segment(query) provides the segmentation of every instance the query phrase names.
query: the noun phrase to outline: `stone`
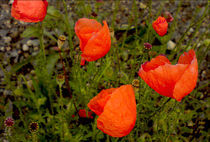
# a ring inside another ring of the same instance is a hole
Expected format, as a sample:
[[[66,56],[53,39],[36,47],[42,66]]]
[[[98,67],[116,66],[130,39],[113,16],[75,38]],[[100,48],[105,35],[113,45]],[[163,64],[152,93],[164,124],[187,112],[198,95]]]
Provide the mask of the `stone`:
[[[6,46],[6,51],[10,51],[11,49],[11,47],[9,45],[7,48]]]
[[[18,52],[15,50],[13,50],[10,55],[12,56],[10,57],[17,57],[18,56]]]
[[[39,46],[38,48],[37,46],[33,48],[35,50],[33,51],[38,51],[39,50]]]
[[[36,40],[31,40],[32,45],[35,47],[35,46],[39,46],[39,40],[38,40],[34,39]]]
[[[4,47],[0,47],[0,51],[3,52],[5,51],[5,48]]]
[[[29,46],[30,46],[34,45],[31,43],[34,41],[30,40],[29,40],[25,43]]]
[[[145,9],[147,6],[141,2],[140,1],[139,6],[141,9]]]
[[[30,54],[26,53],[24,55],[25,58],[29,57],[29,55]]]
[[[25,51],[28,51],[29,49],[29,48],[25,43],[22,48],[24,52]]]
[[[11,37],[3,37],[5,43],[10,43],[12,39]]]
[[[167,44],[167,49],[172,50],[174,49],[176,45],[173,41],[169,40]]]

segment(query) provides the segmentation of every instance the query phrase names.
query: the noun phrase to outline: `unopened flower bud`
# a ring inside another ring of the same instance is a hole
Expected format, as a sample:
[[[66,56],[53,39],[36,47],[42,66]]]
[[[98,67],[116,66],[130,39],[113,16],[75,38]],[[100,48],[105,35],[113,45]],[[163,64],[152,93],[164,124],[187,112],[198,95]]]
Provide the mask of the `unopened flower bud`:
[[[66,39],[66,36],[62,35],[60,35],[57,42],[59,50],[60,49],[61,49]]]
[[[149,43],[144,43],[144,48],[149,50],[152,49],[152,45]]]
[[[4,121],[5,126],[8,127],[12,127],[14,125],[14,121],[13,118],[9,117],[5,119],[7,120]]]
[[[39,124],[36,122],[31,122],[29,125],[30,132],[37,132],[39,128]]]
[[[61,74],[59,75],[57,75],[56,80],[57,84],[60,86],[62,86],[64,84],[65,80],[65,76]]]
[[[134,79],[132,82],[133,87],[139,88],[139,80],[138,79]]]

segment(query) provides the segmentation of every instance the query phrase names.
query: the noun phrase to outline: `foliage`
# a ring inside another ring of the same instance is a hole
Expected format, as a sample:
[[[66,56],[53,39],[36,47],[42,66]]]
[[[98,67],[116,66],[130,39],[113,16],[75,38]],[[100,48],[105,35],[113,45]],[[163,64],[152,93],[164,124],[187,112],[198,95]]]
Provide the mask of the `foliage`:
[[[49,6],[47,15],[44,21],[28,28],[23,32],[22,37],[35,37],[40,39],[40,46],[44,47],[43,37],[47,38],[56,42],[60,34],[66,35],[68,40],[65,49],[71,50],[67,53],[63,48],[61,53],[68,77],[70,93],[66,83],[59,87],[56,83],[56,78],[58,74],[64,74],[63,70],[59,71],[55,67],[61,60],[58,52],[54,51],[50,51],[43,54],[42,49],[36,57],[29,57],[25,60],[13,66],[10,72],[6,72],[2,65],[0,66],[3,71],[5,76],[4,80],[5,90],[12,90],[12,96],[0,95],[0,122],[1,130],[6,129],[3,123],[8,116],[12,116],[15,120],[15,124],[10,131],[5,131],[6,134],[0,133],[0,137],[5,137],[10,141],[46,141],[55,142],[59,141],[84,142],[95,141],[99,142],[104,141],[122,142],[147,141],[208,141],[209,137],[208,129],[209,117],[209,106],[210,100],[203,90],[208,84],[203,86],[198,85],[194,91],[180,102],[161,96],[155,92],[142,80],[137,75],[140,65],[153,57],[150,53],[152,51],[157,54],[164,54],[176,63],[176,57],[185,51],[191,49],[195,49],[198,59],[199,65],[206,56],[207,47],[209,46],[209,41],[204,41],[206,34],[198,40],[202,43],[198,49],[193,39],[194,35],[197,33],[202,22],[208,13],[208,5],[200,19],[194,19],[181,37],[174,50],[170,51],[167,48],[167,43],[172,37],[177,27],[177,15],[175,15],[174,20],[169,26],[168,35],[161,37],[153,30],[151,20],[155,20],[160,14],[162,9],[153,17],[148,16],[144,25],[140,25],[136,19],[141,17],[135,1],[128,17],[128,25],[125,27],[116,27],[115,18],[119,8],[120,8],[119,1],[114,1],[115,8],[110,26],[113,31],[111,51],[104,57],[94,62],[90,62],[81,68],[80,63],[80,53],[77,49],[79,45],[75,44],[74,21],[66,10],[67,8],[65,1],[63,1],[65,12],[63,13],[53,6]],[[103,89],[107,88],[118,87],[123,84],[131,84],[134,79],[140,79],[139,88],[135,88],[135,93],[137,105],[137,120],[134,128],[129,135],[122,138],[114,138],[107,135],[100,131],[96,126],[97,115],[94,119],[86,118],[80,118],[78,115],[78,109],[84,109],[88,110],[87,105],[90,99],[96,95]],[[90,4],[78,0],[77,11],[78,17],[87,17],[92,18]],[[31,85],[26,78],[22,70],[27,64],[31,64],[35,72],[34,75],[30,75]],[[38,122],[39,128],[37,132],[31,132],[29,126],[30,122]],[[193,37],[186,38],[188,31],[191,27],[196,28]],[[148,42],[153,45],[151,51],[144,49],[143,43]],[[107,13],[105,11],[103,15],[97,15],[97,20],[101,21],[105,18]],[[146,10],[151,11],[151,2],[148,2]],[[96,12],[98,7],[103,6],[96,2],[95,4]],[[177,9],[177,14],[180,12],[181,3]],[[11,80],[14,73],[16,76],[16,80]],[[199,55],[205,54],[204,57]],[[184,39],[187,39],[185,44]]]

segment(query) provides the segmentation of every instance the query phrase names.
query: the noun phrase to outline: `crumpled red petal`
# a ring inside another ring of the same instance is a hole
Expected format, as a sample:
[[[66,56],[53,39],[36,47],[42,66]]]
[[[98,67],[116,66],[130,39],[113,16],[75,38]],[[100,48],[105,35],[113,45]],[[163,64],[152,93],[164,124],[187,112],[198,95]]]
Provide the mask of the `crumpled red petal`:
[[[134,91],[131,85],[124,85],[118,88],[114,88],[103,90],[95,97],[88,103],[88,107],[100,117],[97,120],[97,126],[100,130],[109,135],[113,137],[122,137],[128,135],[133,128],[135,124],[136,120],[136,103],[135,98]]]
[[[141,78],[153,89],[158,93],[164,96],[170,97],[175,99],[180,102],[182,98],[190,93],[194,88],[196,84],[197,80],[198,72],[198,68],[196,56],[194,50],[191,50],[187,53],[182,54],[180,57],[177,65],[171,65],[171,64],[165,56],[158,56],[150,61],[142,65],[138,73]]]

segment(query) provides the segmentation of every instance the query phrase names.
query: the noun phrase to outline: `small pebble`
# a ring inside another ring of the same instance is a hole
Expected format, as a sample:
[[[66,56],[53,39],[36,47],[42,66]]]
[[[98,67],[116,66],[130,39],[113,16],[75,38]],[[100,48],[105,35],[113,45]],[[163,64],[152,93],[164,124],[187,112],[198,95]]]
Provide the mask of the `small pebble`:
[[[15,50],[13,50],[10,55],[12,56],[10,57],[17,57],[18,56],[18,52]]]
[[[25,53],[24,56],[26,58],[30,55],[27,53]]]
[[[32,40],[28,40],[26,44],[29,46],[30,46],[34,45],[32,44]]]
[[[10,43],[12,39],[10,38],[12,37],[3,37],[3,38],[5,42],[6,43]]]
[[[12,37],[10,38],[14,38],[18,37],[19,33],[18,31],[13,31],[10,36]]]
[[[4,47],[0,47],[0,51],[4,52],[5,50],[5,48]]]
[[[39,50],[39,46],[38,48],[37,46],[33,48],[35,50],[33,51],[38,51]]]
[[[20,50],[18,50],[18,54],[21,54],[23,52]]]
[[[11,47],[9,45],[7,48],[6,46],[6,51],[10,51],[11,49]]]
[[[34,47],[39,45],[39,40],[31,40],[31,42]]]
[[[172,50],[175,48],[176,44],[174,42],[170,40],[171,41],[168,41],[167,45],[167,49]]]
[[[144,4],[140,2],[139,5],[141,9],[145,9],[147,6]]]
[[[23,46],[23,51],[28,51],[29,49],[29,48],[25,43]]]

